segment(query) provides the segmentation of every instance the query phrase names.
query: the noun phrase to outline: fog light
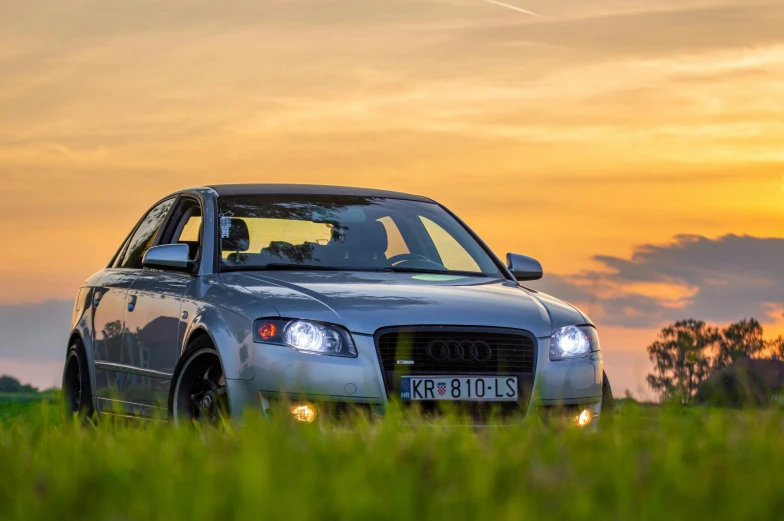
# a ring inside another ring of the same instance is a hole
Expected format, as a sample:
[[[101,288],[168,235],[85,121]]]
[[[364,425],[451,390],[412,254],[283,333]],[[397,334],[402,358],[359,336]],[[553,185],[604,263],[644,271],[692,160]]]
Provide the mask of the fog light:
[[[593,416],[590,410],[586,409],[579,414],[579,416],[575,417],[575,421],[579,427],[585,427],[589,425],[593,420]]]
[[[315,420],[316,416],[316,412],[314,408],[309,405],[305,404],[303,405],[294,406],[291,410],[291,412],[295,419],[296,420],[303,423],[311,423]]]

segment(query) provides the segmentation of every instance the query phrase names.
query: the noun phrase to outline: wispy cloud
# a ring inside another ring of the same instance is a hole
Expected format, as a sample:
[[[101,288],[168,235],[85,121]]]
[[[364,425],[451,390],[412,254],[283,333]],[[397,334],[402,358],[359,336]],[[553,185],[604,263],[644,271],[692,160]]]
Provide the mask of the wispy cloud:
[[[516,6],[503,3],[492,0],[484,0],[485,2],[510,9],[519,12],[532,16],[540,17],[542,16],[529,10],[521,8]]]

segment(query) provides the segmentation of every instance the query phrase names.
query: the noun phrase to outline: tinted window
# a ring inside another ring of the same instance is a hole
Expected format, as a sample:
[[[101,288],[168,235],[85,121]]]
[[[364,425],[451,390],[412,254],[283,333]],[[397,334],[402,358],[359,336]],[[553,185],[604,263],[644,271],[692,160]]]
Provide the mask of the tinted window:
[[[290,269],[297,268],[320,269],[439,272],[464,272],[496,276],[502,276],[495,262],[473,238],[462,225],[437,204],[384,198],[343,196],[307,196],[260,195],[250,196],[222,197],[219,202],[222,269]]]
[[[171,207],[174,203],[175,199],[170,199],[161,203],[150,210],[129,241],[128,246],[122,261],[120,267],[124,268],[141,269],[143,256],[151,246],[157,233],[164,221]]]

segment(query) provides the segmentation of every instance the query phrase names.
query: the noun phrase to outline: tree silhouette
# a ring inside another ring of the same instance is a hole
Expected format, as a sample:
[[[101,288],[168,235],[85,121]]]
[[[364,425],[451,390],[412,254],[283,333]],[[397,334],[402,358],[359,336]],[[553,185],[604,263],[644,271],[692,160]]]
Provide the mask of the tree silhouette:
[[[708,376],[710,367],[709,355],[721,337],[717,328],[707,326],[705,322],[689,319],[672,324],[661,331],[657,340],[647,348],[650,360],[654,363],[654,372],[646,377],[650,387],[664,398],[678,401],[682,403],[689,403],[696,392],[698,385]]]
[[[23,393],[28,394],[37,393],[38,389],[28,385],[22,385],[16,378],[5,375],[0,377],[0,393]]]
[[[767,344],[763,337],[764,333],[762,326],[755,318],[741,320],[737,323],[731,324],[722,330],[716,354],[713,360],[713,369],[718,370],[728,366],[742,358],[755,356],[762,353]]]
[[[779,337],[768,342],[768,348],[772,357],[784,361],[784,336],[779,336]]]
[[[110,341],[116,339],[120,337],[122,333],[122,321],[118,320],[115,321],[107,322],[101,331],[101,333],[105,341]]]
[[[279,257],[283,260],[299,264],[303,264],[307,261],[313,260],[313,256],[316,244],[307,242],[302,244],[296,245],[281,241],[272,241],[265,250],[269,254]]]

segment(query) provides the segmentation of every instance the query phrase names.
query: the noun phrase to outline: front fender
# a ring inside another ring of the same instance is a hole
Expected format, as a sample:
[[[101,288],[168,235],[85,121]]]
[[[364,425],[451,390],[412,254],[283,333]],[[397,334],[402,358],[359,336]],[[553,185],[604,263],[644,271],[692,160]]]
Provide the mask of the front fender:
[[[580,325],[593,324],[587,316],[574,306],[568,303],[544,293],[540,292],[533,293],[530,289],[529,294],[541,303],[545,307],[550,318],[551,331],[564,327],[572,325]]]
[[[83,345],[88,367],[88,373],[91,387],[94,391],[97,385],[95,372],[94,333],[94,325],[92,319],[92,301],[93,293],[92,288],[82,287],[79,291],[75,301],[72,318],[72,328],[68,338],[68,345],[66,346],[63,364],[66,362],[69,348],[73,343],[74,338],[79,338]],[[94,402],[93,406],[97,411],[97,404]],[[95,402],[96,398],[94,394],[93,401]]]
[[[226,309],[206,304],[202,302],[184,302],[182,309],[190,318],[183,331],[180,349],[180,357],[184,354],[191,339],[201,332],[208,334],[220,356],[226,379],[252,380],[255,376],[255,367],[253,363],[253,347],[252,322],[246,318]]]

